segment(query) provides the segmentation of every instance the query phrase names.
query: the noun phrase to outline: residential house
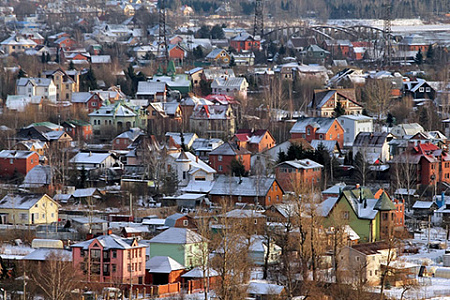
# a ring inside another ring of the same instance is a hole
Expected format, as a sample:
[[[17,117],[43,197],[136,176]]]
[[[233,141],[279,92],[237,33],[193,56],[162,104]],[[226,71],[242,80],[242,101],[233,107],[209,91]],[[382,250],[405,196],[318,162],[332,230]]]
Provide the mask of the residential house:
[[[33,123],[25,127],[21,128],[17,134],[16,133],[15,139],[19,141],[38,140],[47,143],[51,147],[61,148],[65,148],[70,146],[70,142],[73,140],[69,134],[65,132],[63,127],[59,125],[54,124],[50,122],[42,122],[38,123]]]
[[[380,199],[380,197],[388,197],[391,202],[394,203],[395,208],[393,219],[394,217],[394,222],[390,225],[393,226],[393,229],[394,234],[398,234],[402,235],[404,232],[406,227],[405,226],[405,203],[404,199],[396,199],[391,197],[385,190],[381,189],[380,189],[374,194],[375,199]],[[384,230],[383,227],[381,230],[386,232],[388,230],[385,226]],[[382,217],[386,217],[385,213]],[[389,203],[387,202],[385,198],[385,203]]]
[[[389,230],[393,228],[396,208],[389,197],[381,197],[377,200],[370,189],[357,186],[356,189],[344,189],[338,197],[329,197],[319,205],[319,209],[324,219],[324,227],[335,226],[336,222],[340,222],[350,226],[357,234],[362,242],[370,242],[377,241],[384,238],[388,234],[393,234]]]
[[[284,191],[291,191],[295,192],[302,187],[315,187],[320,185],[322,180],[322,173],[323,165],[317,163],[309,159],[303,159],[301,160],[296,160],[286,161],[282,162],[275,166],[275,175],[277,180],[281,186]]]
[[[176,60],[180,61],[181,62],[186,58],[187,54],[187,50],[178,44],[172,44],[168,46],[168,50],[167,50],[169,55],[169,59]]]
[[[36,42],[29,38],[22,36],[23,35],[14,34],[0,43],[1,49],[5,54],[18,53],[22,53],[26,51],[28,49],[33,49],[37,44]]]
[[[13,194],[8,194],[0,200],[0,213],[2,224],[27,225],[46,224],[50,224],[58,221],[58,214],[59,204],[46,194],[35,194],[15,193]]]
[[[73,140],[78,141],[78,140],[87,141],[91,139],[93,135],[93,130],[92,125],[88,122],[81,120],[66,120],[62,125],[64,128],[65,132],[66,132],[71,136]]]
[[[103,100],[99,94],[95,92],[73,92],[72,95],[71,102],[73,106],[74,110],[86,110],[90,113],[98,109],[102,106],[103,102]]]
[[[341,59],[350,58],[353,53],[353,44],[348,40],[325,40],[323,43],[323,47],[327,50],[332,53],[333,58]]]
[[[104,235],[72,245],[72,258],[74,267],[84,272],[86,282],[113,282],[125,284],[143,284],[146,274],[146,246],[139,243],[136,238],[122,238],[116,235]]]
[[[182,228],[188,228],[196,231],[197,227],[194,218],[186,214],[176,213],[169,216],[165,219],[164,226],[171,228],[171,227]]]
[[[140,114],[135,112],[133,109],[119,102],[114,104],[103,106],[97,110],[89,114],[90,122],[92,126],[94,131],[94,135],[103,135],[115,130],[115,131],[122,132],[131,128],[140,127],[144,127],[141,129],[146,129],[146,126],[142,126],[140,120]]]
[[[353,146],[353,143],[357,135],[361,132],[373,132],[373,119],[370,117],[362,115],[343,115],[337,118],[344,130],[344,147],[349,147]]]
[[[258,152],[262,152],[275,146],[275,140],[269,130],[259,129],[261,130],[247,129],[239,129],[231,140],[233,142],[237,144],[238,146],[246,149],[253,153]]]
[[[284,192],[275,178],[265,177],[260,178],[254,177],[232,177],[225,175],[220,175],[216,180],[209,194],[211,201],[215,203],[220,203],[225,199],[230,199],[235,203],[258,204],[265,207],[278,203],[281,203]]]
[[[416,146],[407,148],[407,150],[393,158],[391,162],[393,167],[402,169],[406,172],[404,176],[410,176],[411,185],[415,188],[418,185],[426,186],[431,185],[435,185],[438,183],[450,183],[450,155],[442,150],[436,145],[429,143],[420,143]]]
[[[139,80],[137,89],[136,96],[139,99],[148,99],[149,102],[166,102],[167,91],[167,87],[165,82],[140,81]]]
[[[65,36],[58,39],[53,42],[53,46],[59,49],[68,50],[70,50],[76,47],[77,43],[74,39],[73,39],[69,37]]]
[[[18,141],[16,145],[14,145],[13,149],[16,150],[28,151],[35,152],[40,156],[44,156],[46,151],[48,148],[48,144],[45,142],[38,140],[24,140],[22,141]]]
[[[412,34],[410,35],[405,37],[399,42],[398,46],[400,51],[413,51],[418,52],[419,50],[424,54],[425,54],[429,46],[429,42],[428,44],[423,37],[423,36],[416,34]]]
[[[140,128],[130,128],[130,129],[120,134],[113,139],[112,144],[112,149],[117,150],[125,150],[129,149],[129,146],[134,142],[136,138],[140,136],[143,132]]]
[[[320,46],[314,45],[309,45],[300,52],[300,56],[302,57],[303,62],[317,63],[321,63],[321,64],[325,63],[326,60],[330,54],[330,52],[319,47]]]
[[[83,152],[79,152],[69,161],[74,167],[80,170],[84,168],[85,170],[96,169],[104,170],[110,168],[122,168],[123,164],[111,153],[103,153]]]
[[[200,137],[209,138],[213,138],[228,139],[234,135],[236,128],[235,122],[236,118],[231,105],[199,105],[201,104],[195,106],[194,110],[190,118],[190,130],[196,132]]]
[[[196,232],[187,228],[183,228],[171,227],[149,240],[150,255],[150,259],[156,256],[167,256],[173,259],[188,269],[205,264],[202,253],[207,248],[207,240]]]
[[[291,37],[290,37],[286,44],[287,48],[294,50],[295,52],[299,52],[301,51],[309,45],[317,44],[315,43],[317,42],[315,37],[299,37],[293,36]]]
[[[199,67],[197,67],[190,70],[184,72],[189,76],[189,78],[193,84],[194,89],[195,88],[199,88],[200,86],[200,82],[203,78],[204,77],[203,68]]]
[[[407,81],[403,82],[403,92],[405,97],[410,96],[413,100],[416,105],[422,102],[435,100],[436,96],[437,96],[437,92],[434,87],[429,84],[426,80],[418,78],[416,81]]]
[[[147,131],[151,134],[158,136],[163,136],[166,132],[171,131],[178,131],[180,130],[183,117],[183,112],[181,108],[180,103],[176,101],[170,102],[157,102],[151,103],[146,107],[147,115]]]
[[[245,32],[241,32],[230,40],[230,47],[234,48],[237,52],[250,51],[259,51],[259,50],[261,46],[261,40]]]
[[[229,65],[231,58],[230,54],[224,49],[216,48],[215,48],[204,58],[209,62],[214,65]]]
[[[57,90],[55,85],[52,79],[44,78],[31,78],[23,77],[18,79],[16,83],[16,89],[17,95],[22,95],[30,97],[33,96],[39,96],[44,97],[44,99],[56,104],[57,98]]]
[[[416,123],[409,123],[407,124],[398,124],[393,127],[390,132],[393,135],[398,138],[401,138],[405,136],[412,136],[418,133],[419,132],[424,132],[424,129],[420,124]]]
[[[291,139],[297,139],[302,138],[309,142],[313,140],[334,140],[338,141],[340,147],[342,150],[344,138],[344,130],[342,126],[337,119],[333,118],[317,117],[300,117],[291,129],[290,129]]]
[[[247,95],[248,83],[244,77],[231,77],[227,78],[218,78],[214,80],[211,84],[212,94],[221,94],[230,96],[239,97],[246,99]]]
[[[66,71],[60,68],[56,69],[58,70],[52,71],[43,71],[46,78],[52,79],[56,87],[56,100],[72,101],[72,94],[79,92],[80,78],[80,73],[76,70],[68,70]]]
[[[293,81],[296,77],[297,69],[300,65],[296,62],[291,62],[276,67],[273,72],[278,75],[278,77],[282,79],[282,80],[286,80]]]
[[[39,164],[39,156],[36,152],[23,150],[2,150],[0,153],[0,168],[2,177],[11,177],[17,175],[21,175],[25,176],[28,172]]]
[[[53,193],[55,189],[54,174],[54,170],[51,166],[45,165],[46,166],[38,165],[30,170],[25,177],[19,188],[24,188],[33,191],[37,191],[49,193]]]
[[[335,110],[338,105],[345,110],[344,114],[349,115],[360,115],[363,109],[362,105],[356,101],[355,93],[355,89],[326,89],[324,90],[315,90],[314,95],[312,101],[308,105],[308,107],[314,116],[323,117],[331,117],[335,115]]]
[[[144,283],[154,285],[164,285],[174,283],[181,282],[181,275],[186,272],[186,268],[175,260],[168,256],[155,256],[146,261],[146,279]]]
[[[7,95],[7,98],[5,104],[5,108],[10,111],[23,112],[29,107],[34,107],[38,109],[39,110],[41,110],[43,103],[44,97],[42,96],[36,96],[14,95]]]
[[[351,281],[355,282],[366,282],[370,285],[379,285],[382,274],[382,263],[386,264],[389,261],[394,262],[397,256],[397,248],[386,242],[376,242],[372,243],[367,243],[350,246],[352,247],[347,246],[341,249],[338,258],[338,265],[342,266],[342,272],[348,276]]]
[[[246,172],[250,170],[251,166],[250,167],[251,157],[251,152],[250,152],[244,148],[240,148],[237,144],[226,142],[209,153],[209,162],[212,167],[216,170],[218,174],[231,174],[231,165],[232,161],[239,161],[243,165]]]
[[[353,157],[354,159],[359,152],[365,161],[366,161],[370,164],[380,164],[387,163],[391,158],[390,146],[389,143],[395,137],[391,134],[386,132],[360,132],[356,137],[352,147]]]
[[[172,138],[174,143],[177,147],[181,147],[184,142],[184,147],[191,148],[193,144],[198,138],[197,134],[195,133],[191,133],[171,132],[167,132],[166,131],[165,136],[168,141],[168,138]]]
[[[195,153],[196,156],[205,161],[208,161],[210,152],[218,147],[224,143],[221,139],[210,139],[198,138],[192,143],[191,148]]]
[[[416,200],[413,205],[412,207],[413,211],[413,215],[416,220],[424,221],[428,221],[430,217],[432,217],[435,211],[439,208],[435,201],[426,201]],[[441,207],[445,208],[445,204]]]
[[[172,171],[176,174],[178,181],[178,186],[186,186],[190,180],[199,181],[213,181],[216,170],[201,160],[190,152],[184,152],[183,150],[180,152],[170,153],[166,163],[166,167],[168,172]]]

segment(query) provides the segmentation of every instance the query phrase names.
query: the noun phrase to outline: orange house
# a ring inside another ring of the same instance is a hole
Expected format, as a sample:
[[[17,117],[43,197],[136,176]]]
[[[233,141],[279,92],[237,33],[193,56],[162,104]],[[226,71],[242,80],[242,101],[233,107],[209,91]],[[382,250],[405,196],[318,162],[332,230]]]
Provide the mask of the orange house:
[[[334,140],[338,142],[340,147],[343,147],[344,134],[344,130],[338,120],[334,118],[318,117],[300,117],[290,131],[291,135],[291,139],[297,139],[302,138],[309,142],[313,140]]]
[[[186,272],[186,268],[182,265],[173,259],[167,256],[154,256],[146,262],[146,278],[145,280],[146,284],[159,285],[164,285],[179,282],[181,282],[181,275]]]
[[[168,52],[170,60],[171,59],[184,60],[184,59],[186,56],[186,52],[181,46],[177,45],[169,45]]]
[[[212,167],[216,170],[218,174],[228,174],[232,171],[230,167],[233,160],[238,160],[244,165],[245,171],[249,171],[251,167],[251,152],[243,148],[238,145],[228,142],[226,142],[209,153],[209,162]]]
[[[285,161],[279,164],[275,168],[275,173],[277,181],[279,182],[284,191],[295,191],[295,189],[304,186],[319,186],[322,176],[322,172],[323,166],[309,159],[303,159],[301,160],[297,160]]]
[[[238,52],[254,50],[259,50],[261,45],[260,44],[260,40],[255,39],[254,37],[249,34],[244,32],[232,38],[230,42],[230,46],[236,50]]]
[[[39,155],[35,152],[31,151],[17,150],[4,150],[0,152],[0,168],[2,177],[8,177],[13,176],[16,172],[22,175],[26,175],[30,170],[39,165]]]
[[[258,153],[271,148],[275,146],[275,140],[269,130],[265,130],[261,129],[260,130],[246,129],[240,129],[234,136],[231,141],[235,143],[240,147],[248,150],[253,153]]]
[[[282,202],[284,191],[275,178],[265,177],[258,178],[254,177],[230,177],[225,175],[221,175],[216,180],[209,194],[211,201],[215,203],[220,203],[221,201],[230,199],[234,203],[239,203],[258,204],[264,207],[268,207],[271,205]]]

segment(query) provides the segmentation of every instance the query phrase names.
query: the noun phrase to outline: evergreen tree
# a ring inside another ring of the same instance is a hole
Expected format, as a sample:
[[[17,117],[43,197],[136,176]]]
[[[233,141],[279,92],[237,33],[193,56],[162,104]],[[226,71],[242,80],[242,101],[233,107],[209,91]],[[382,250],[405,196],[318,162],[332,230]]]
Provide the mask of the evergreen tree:
[[[202,47],[200,45],[198,46],[197,47],[193,49],[193,54],[195,59],[200,59],[204,58],[204,55]]]
[[[340,116],[345,114],[345,109],[342,105],[340,101],[338,101],[334,110],[334,117],[337,118]]]
[[[73,62],[71,59],[69,66],[69,70],[75,70],[75,67]]]
[[[429,63],[433,63],[434,59],[434,49],[432,44],[430,44],[427,50],[426,54],[427,62]]]
[[[25,71],[21,68],[20,68],[18,72],[17,77],[19,79],[25,77],[27,77],[27,75]]]
[[[220,25],[216,25],[212,27],[210,31],[210,35],[212,39],[223,39],[225,38],[225,34],[222,27]]]
[[[41,56],[41,63],[44,64],[47,62],[46,59],[46,55],[44,51]]]
[[[414,61],[417,63],[415,64],[421,65],[423,62],[423,55],[421,51],[421,50],[420,48],[416,55],[414,59]]]
[[[233,177],[234,176],[239,176],[239,177],[243,176],[247,176],[247,172],[245,171],[245,167],[240,160],[233,159],[230,164],[230,169]]]
[[[235,59],[233,55],[231,55],[230,64],[229,62],[229,67],[233,67],[236,66]]]
[[[88,91],[97,89],[97,82],[95,74],[91,66],[85,75],[84,73],[81,83],[82,83],[82,88],[84,91]]]
[[[46,62],[47,62],[51,61],[51,57],[50,53],[47,52],[46,57]]]
[[[202,96],[206,96],[210,95],[212,91],[211,87],[211,83],[203,79],[201,79],[200,82],[200,89]]]
[[[388,127],[393,127],[393,126],[395,122],[395,117],[389,112],[387,115],[386,123],[388,124]]]

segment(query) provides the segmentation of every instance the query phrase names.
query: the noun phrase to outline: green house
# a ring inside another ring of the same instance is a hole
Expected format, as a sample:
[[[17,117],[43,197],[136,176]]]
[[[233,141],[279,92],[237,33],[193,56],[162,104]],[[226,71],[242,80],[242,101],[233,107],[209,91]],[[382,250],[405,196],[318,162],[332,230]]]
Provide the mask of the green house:
[[[196,232],[186,228],[179,228],[173,227],[166,230],[153,238],[149,242],[150,258],[157,256],[166,256],[170,257],[187,268],[200,267],[207,257],[207,240]]]
[[[383,218],[385,214],[396,209],[395,206],[388,196],[383,193],[377,200],[369,188],[359,188],[355,189],[342,191],[338,197],[331,197],[322,202],[320,206],[320,211],[324,219],[324,226],[328,227],[340,225],[349,225],[359,236],[361,242],[372,242],[380,240],[385,236],[381,232],[381,228],[385,229],[388,221],[391,228],[391,218],[387,219]]]

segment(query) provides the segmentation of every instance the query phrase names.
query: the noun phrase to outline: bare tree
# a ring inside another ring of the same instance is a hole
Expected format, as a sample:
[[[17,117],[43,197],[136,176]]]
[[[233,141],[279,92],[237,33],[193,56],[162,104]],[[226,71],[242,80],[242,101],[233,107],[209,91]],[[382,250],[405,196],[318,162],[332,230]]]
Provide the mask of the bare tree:
[[[367,81],[362,91],[362,99],[366,104],[368,110],[372,112],[377,115],[378,123],[382,118],[384,114],[389,111],[393,103],[392,101],[391,92],[392,84],[390,80],[380,79],[372,79]]]
[[[78,271],[74,268],[70,259],[70,254],[62,254],[55,252],[50,252],[47,256],[45,261],[36,265],[32,272],[30,277],[32,281],[40,290],[46,299],[55,300],[64,300],[72,298],[72,291],[79,285],[78,276]]]

